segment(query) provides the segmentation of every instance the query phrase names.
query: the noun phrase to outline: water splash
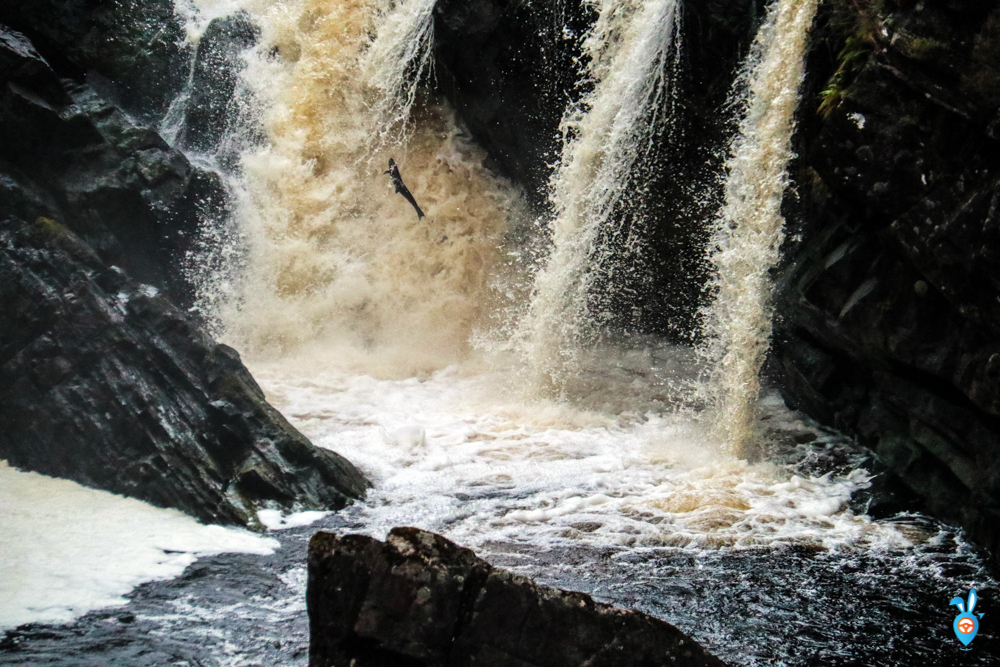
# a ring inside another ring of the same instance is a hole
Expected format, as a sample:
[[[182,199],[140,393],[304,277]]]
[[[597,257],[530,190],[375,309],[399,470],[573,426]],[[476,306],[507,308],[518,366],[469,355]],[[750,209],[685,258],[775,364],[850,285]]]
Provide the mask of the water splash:
[[[743,453],[753,440],[757,398],[760,391],[759,373],[770,341],[772,315],[770,270],[779,263],[784,221],[779,208],[788,182],[787,165],[792,156],[791,142],[803,73],[807,38],[818,4],[817,0],[776,0],[771,6],[736,88],[745,90],[744,116],[726,165],[725,200],[710,246],[710,259],[717,273],[715,301],[706,309],[706,327],[710,338],[705,351],[713,365],[711,388],[717,394],[717,431],[732,453]]]
[[[418,87],[423,80],[433,74],[434,9],[437,0],[401,0],[394,8],[381,11],[377,23],[377,38],[363,58],[362,65],[370,87],[379,92],[373,110],[377,131],[374,144],[382,147],[393,140],[405,140],[407,125],[418,94]]]
[[[608,258],[601,258],[595,245],[599,235],[618,233],[610,229],[621,210],[629,205],[627,187],[636,164],[648,155],[660,117],[670,107],[672,76],[679,54],[680,6],[675,0],[601,0],[598,18],[583,47],[590,61],[587,74],[595,88],[567,110],[560,129],[563,139],[562,159],[550,183],[550,201],[555,212],[552,228],[552,250],[545,266],[537,274],[530,308],[518,327],[518,343],[528,367],[532,369],[539,389],[562,389],[576,364],[580,351],[592,336],[593,314],[588,304],[589,287]]]
[[[426,58],[432,3],[410,0],[387,12],[388,3],[378,0],[290,0],[246,6],[262,31],[260,46],[249,58],[244,76],[266,135],[263,142],[243,152],[240,181],[235,183],[237,228],[233,241],[221,244],[240,265],[236,271],[224,265],[204,291],[223,338],[251,356],[275,356],[313,343],[377,374],[410,375],[457,362],[466,353],[471,332],[487,307],[490,277],[510,209],[516,205],[517,191],[481,167],[485,155],[460,129],[449,106],[418,97],[410,67]],[[419,221],[405,200],[394,194],[382,171],[392,156],[427,217]],[[381,141],[386,117],[413,120],[404,144]],[[397,91],[390,106],[384,104],[389,90]]]

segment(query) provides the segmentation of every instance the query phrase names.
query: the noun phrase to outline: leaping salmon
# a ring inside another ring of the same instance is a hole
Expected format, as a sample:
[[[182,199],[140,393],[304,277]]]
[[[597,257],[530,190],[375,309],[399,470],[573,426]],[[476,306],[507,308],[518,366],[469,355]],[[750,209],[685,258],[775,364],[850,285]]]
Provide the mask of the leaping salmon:
[[[395,192],[402,195],[414,208],[418,216],[418,220],[424,217],[424,214],[403,181],[398,168],[394,161],[391,157],[388,163],[389,169],[383,173],[390,175],[391,180],[395,188]]]

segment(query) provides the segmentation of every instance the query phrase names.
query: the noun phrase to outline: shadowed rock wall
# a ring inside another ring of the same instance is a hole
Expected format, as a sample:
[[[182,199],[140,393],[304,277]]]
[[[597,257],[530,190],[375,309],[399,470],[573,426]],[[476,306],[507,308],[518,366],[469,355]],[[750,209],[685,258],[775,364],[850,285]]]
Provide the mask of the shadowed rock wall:
[[[228,202],[218,174],[192,166],[184,155],[170,147],[155,131],[132,120],[89,85],[61,78],[25,37],[0,25],[0,169],[32,182],[53,209],[60,211],[59,219],[92,246],[105,263],[121,267],[138,280],[165,291],[179,304],[189,305],[192,289],[183,281],[181,268],[187,252],[192,248],[202,222],[224,217]]]
[[[233,349],[212,341],[188,315],[171,304],[167,296],[185,304],[188,292],[177,268],[205,213],[225,207],[216,175],[194,167],[153,130],[128,117],[87,84],[60,78],[24,35],[0,25],[0,456],[14,465],[185,511],[204,521],[259,527],[255,511],[258,507],[336,509],[363,495],[368,482],[351,464],[334,453],[314,447],[270,406]]]
[[[349,462],[332,452],[314,447],[271,407],[233,349],[212,341],[152,288],[131,282],[120,270],[108,269],[78,237],[54,220],[40,216],[23,219],[6,208],[0,219],[0,299],[3,309],[0,332],[0,457],[20,467],[182,510],[206,522],[258,526],[254,509],[260,507],[338,509],[364,493],[368,482]],[[29,196],[0,182],[0,202],[19,197],[22,213],[34,208]]]
[[[772,372],[789,403],[823,422],[858,435],[896,479],[935,515],[963,526],[973,539],[1000,557],[1000,140],[1000,2],[930,1],[835,4],[817,27],[810,88],[803,99],[794,190],[785,200],[789,223],[802,242],[789,244],[779,286]]]
[[[187,79],[191,48],[186,42],[182,21],[175,15],[173,0],[0,0],[0,22],[26,35],[43,55],[62,76],[102,83],[102,94],[145,122],[161,119]]]

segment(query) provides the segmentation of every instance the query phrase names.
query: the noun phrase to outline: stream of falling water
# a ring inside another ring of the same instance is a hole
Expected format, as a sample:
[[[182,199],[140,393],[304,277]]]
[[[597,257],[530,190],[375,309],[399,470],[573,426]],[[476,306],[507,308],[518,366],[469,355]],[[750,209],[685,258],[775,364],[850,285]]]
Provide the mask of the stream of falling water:
[[[741,456],[753,440],[760,386],[759,375],[769,345],[772,326],[771,294],[773,285],[768,272],[777,265],[784,236],[781,205],[787,182],[787,165],[792,156],[791,144],[802,79],[807,38],[817,9],[818,0],[779,0],[772,4],[736,88],[745,99],[744,114],[726,166],[725,202],[711,245],[711,259],[717,272],[717,296],[707,312],[708,354],[714,366],[709,387],[717,396],[718,410],[716,421],[719,433],[729,450]]]
[[[433,4],[423,0],[193,0],[192,33],[196,38],[207,17],[245,8],[262,28],[261,44],[247,56],[245,79],[265,140],[247,148],[231,186],[239,199],[230,236],[232,266],[208,275],[202,290],[224,340],[238,347],[272,403],[318,446],[334,449],[356,463],[375,485],[368,498],[316,525],[382,537],[394,525],[414,525],[444,534],[495,562],[552,583],[590,591],[601,599],[642,608],[676,624],[725,658],[752,664],[812,664],[802,641],[829,642],[847,659],[865,632],[887,641],[922,633],[913,615],[897,620],[894,598],[937,597],[974,583],[984,592],[996,586],[956,535],[919,516],[877,521],[866,516],[862,499],[869,482],[863,455],[844,439],[789,412],[775,395],[764,395],[757,415],[766,428],[766,459],[749,463],[729,451],[677,394],[701,368],[695,353],[652,339],[621,345],[575,345],[585,337],[587,272],[595,230],[612,219],[628,174],[642,154],[655,116],[669,108],[669,75],[677,44],[678,8],[672,0],[606,0],[587,46],[595,88],[584,107],[565,121],[566,151],[554,184],[565,243],[557,241],[521,333],[538,345],[531,364],[564,384],[576,400],[524,399],[522,368],[507,357],[480,354],[468,341],[497,311],[492,287],[499,279],[504,230],[520,209],[516,191],[481,166],[484,154],[467,139],[451,111],[398,79],[425,70]],[[301,665],[306,659],[286,630],[304,622],[301,542],[277,532],[276,577],[240,580],[249,560],[220,560],[216,577],[191,576],[159,606],[136,601],[138,642],[177,637],[166,649],[195,665]],[[757,47],[779,44],[796,86],[809,0],[787,0]],[[380,173],[391,155],[428,218],[420,220]],[[65,620],[87,609],[54,601],[42,613],[26,602],[17,620]],[[790,117],[750,112],[761,132],[778,138]],[[760,159],[781,169],[764,173],[781,183],[787,143],[775,142]],[[267,552],[274,544],[220,545],[190,546],[196,554],[237,548]],[[102,652],[119,645],[102,639],[115,618],[91,617]],[[572,349],[573,377],[560,379],[561,351]],[[319,517],[269,517],[267,524],[282,528]],[[792,113],[795,95],[787,92],[769,107]],[[107,589],[120,596],[121,576]],[[906,654],[893,665],[918,664]],[[101,578],[89,572],[77,584]]]
[[[560,163],[551,179],[550,200],[555,213],[552,223],[552,248],[544,267],[538,272],[529,310],[519,325],[518,344],[538,389],[564,392],[568,380],[579,374],[579,353],[593,335],[594,314],[588,306],[589,289],[603,262],[594,243],[628,204],[629,194],[626,189],[635,166],[648,154],[655,131],[664,111],[671,108],[672,80],[680,50],[680,4],[675,0],[601,0],[597,20],[583,47],[590,63],[586,76],[593,81],[594,90],[567,110],[562,123],[563,150]]]
[[[432,3],[420,0],[397,3],[394,13],[378,0],[287,0],[246,6],[262,29],[261,47],[251,56],[244,78],[261,105],[266,142],[244,154],[236,215],[244,255],[241,276],[219,275],[207,286],[223,336],[252,358],[280,354],[308,345],[376,374],[411,375],[459,361],[465,355],[472,331],[490,300],[488,283],[516,195],[511,186],[482,168],[484,154],[467,140],[446,104],[416,104],[416,88],[402,86],[403,76],[426,65]],[[403,177],[427,217],[421,221],[382,173],[390,156],[399,164]],[[388,144],[390,137],[408,120],[412,126],[403,143]]]

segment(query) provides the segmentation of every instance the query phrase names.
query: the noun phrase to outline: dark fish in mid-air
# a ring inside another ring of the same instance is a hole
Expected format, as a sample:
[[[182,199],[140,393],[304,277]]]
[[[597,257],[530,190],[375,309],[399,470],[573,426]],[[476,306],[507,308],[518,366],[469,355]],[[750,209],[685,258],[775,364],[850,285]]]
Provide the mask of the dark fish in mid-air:
[[[419,219],[423,218],[424,214],[403,181],[398,168],[394,161],[391,157],[388,164],[390,168],[383,173],[390,175],[396,193],[400,194],[413,206],[417,213]]]

